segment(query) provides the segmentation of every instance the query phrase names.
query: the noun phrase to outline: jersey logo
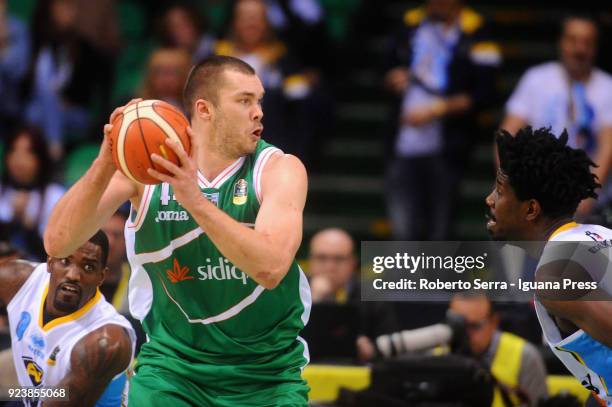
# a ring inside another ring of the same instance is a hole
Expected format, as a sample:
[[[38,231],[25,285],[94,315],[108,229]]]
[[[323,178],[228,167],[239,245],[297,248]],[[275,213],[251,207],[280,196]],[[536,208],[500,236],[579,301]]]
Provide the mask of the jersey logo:
[[[41,335],[34,333],[33,335],[32,333],[31,339],[32,345],[37,348],[41,349],[45,347],[45,343],[44,339]]]
[[[16,330],[16,335],[18,339],[18,341],[21,341],[25,332],[31,321],[31,316],[29,312],[23,311],[20,316],[20,319],[17,325]]]
[[[208,193],[204,192],[203,193],[204,197],[207,199],[216,206],[218,207],[219,205],[219,192]]]
[[[603,237],[598,234],[594,232],[588,231],[586,231],[585,234],[587,236],[593,240],[596,241],[602,241],[604,240]]]
[[[185,221],[190,219],[187,212],[183,210],[181,211],[158,211],[155,221],[157,223],[161,221]]]
[[[247,189],[248,185],[247,181],[243,179],[239,179],[234,185],[233,198],[233,204],[238,205],[244,205],[247,201]]]
[[[227,258],[219,257],[216,263],[209,258],[205,258],[206,265],[197,267],[197,272],[199,275],[198,279],[201,280],[217,281],[230,280],[237,280],[241,281],[243,285],[246,285],[248,277],[243,271],[237,269]]]
[[[56,363],[57,354],[59,353],[60,349],[59,345],[57,346],[56,346],[49,357],[47,361],[47,364],[51,366],[54,366]]]
[[[599,390],[596,386],[594,386],[591,379],[590,374],[587,374],[585,378],[581,381],[581,384],[587,389],[599,395],[600,391]]]
[[[32,358],[28,357],[22,357],[26,371],[31,381],[34,386],[39,386],[42,382],[43,377],[44,373],[40,367]]]
[[[195,279],[193,278],[195,277],[188,275],[190,269],[186,266],[181,267],[176,257],[173,262],[173,270],[166,270],[167,276],[173,284],[182,281]]]

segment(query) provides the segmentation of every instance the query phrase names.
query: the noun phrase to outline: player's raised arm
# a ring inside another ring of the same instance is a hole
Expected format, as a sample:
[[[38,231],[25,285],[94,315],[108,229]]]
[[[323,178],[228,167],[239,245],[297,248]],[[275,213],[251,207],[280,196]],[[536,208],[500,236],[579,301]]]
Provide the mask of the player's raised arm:
[[[104,126],[104,140],[101,146],[99,154],[85,174],[68,191],[58,202],[52,212],[44,234],[44,244],[46,252],[53,257],[64,257],[73,252],[99,229],[105,222],[119,207],[123,203],[129,199],[136,201],[141,191],[138,185],[127,178],[117,170],[112,158],[110,141],[111,123]],[[115,117],[121,113],[126,106],[118,107],[111,115],[109,123],[113,122]],[[134,99],[127,105],[139,101]]]
[[[44,407],[63,406],[87,407],[95,405],[106,388],[114,377],[127,369],[131,361],[132,346],[127,332],[120,325],[106,325],[87,335],[76,344],[72,350],[70,371],[56,387],[68,389],[69,401],[49,401],[44,403]],[[120,393],[110,396],[120,397]]]

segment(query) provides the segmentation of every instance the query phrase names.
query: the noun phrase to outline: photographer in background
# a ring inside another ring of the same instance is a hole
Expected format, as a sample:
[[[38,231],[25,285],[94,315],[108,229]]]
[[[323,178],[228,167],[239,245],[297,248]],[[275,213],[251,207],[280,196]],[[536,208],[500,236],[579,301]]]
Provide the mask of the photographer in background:
[[[542,357],[536,348],[529,342],[513,334],[499,330],[499,315],[494,308],[492,302],[484,293],[457,293],[451,301],[449,307],[449,312],[463,317],[465,321],[465,329],[469,342],[470,354],[483,364],[489,367],[500,389],[496,389],[492,407],[505,406],[500,390],[507,393],[513,405],[520,405],[520,401],[527,401],[529,406],[536,406],[539,399],[547,397],[546,376],[546,370]]]
[[[542,358],[536,347],[522,338],[510,333],[499,330],[499,316],[491,301],[483,292],[462,292],[454,295],[449,304],[447,320],[439,324],[413,330],[407,330],[389,335],[378,337],[376,341],[378,352],[387,358],[411,352],[421,352],[433,349],[433,354],[440,355],[447,353],[470,357],[491,372],[495,383],[495,387],[492,407],[526,406],[536,406],[540,399],[547,399],[546,369]]]

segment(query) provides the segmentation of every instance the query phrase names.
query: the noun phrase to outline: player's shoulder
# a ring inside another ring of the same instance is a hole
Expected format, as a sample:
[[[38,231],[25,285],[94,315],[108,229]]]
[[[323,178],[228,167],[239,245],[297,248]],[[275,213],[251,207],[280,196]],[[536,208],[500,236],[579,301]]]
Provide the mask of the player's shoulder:
[[[0,262],[0,302],[8,304],[24,285],[38,265],[38,264],[18,259],[11,260]]]
[[[550,241],[563,241],[567,242],[576,241],[603,241],[612,239],[612,230],[603,226],[595,224],[577,224],[577,225],[554,236]]]
[[[108,323],[90,332],[82,337],[75,345],[72,351],[71,358],[71,363],[85,364],[90,368],[90,373],[94,373],[98,372],[103,373],[110,371],[114,373],[118,373],[124,370],[129,366],[132,356],[132,339],[129,333],[125,327],[116,324]]]
[[[294,155],[285,153],[280,150],[271,155],[266,167],[265,171],[271,172],[286,173],[295,175],[301,173],[306,174],[306,170],[304,165],[298,157]]]

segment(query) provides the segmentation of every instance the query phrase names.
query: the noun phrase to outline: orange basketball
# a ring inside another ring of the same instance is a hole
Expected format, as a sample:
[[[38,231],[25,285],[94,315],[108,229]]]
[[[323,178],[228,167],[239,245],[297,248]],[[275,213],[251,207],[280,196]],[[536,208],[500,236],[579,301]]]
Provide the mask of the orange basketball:
[[[188,155],[191,149],[190,139],[187,130],[189,123],[185,116],[175,107],[168,103],[157,100],[145,100],[140,102],[127,106],[123,112],[115,118],[110,136],[114,161],[118,169],[130,179],[143,184],[157,184],[161,182],[148,174],[147,169],[152,168],[164,174],[169,174],[165,169],[151,160],[150,155],[155,153],[180,166],[180,160],[171,148],[165,144],[166,137],[181,142]]]

